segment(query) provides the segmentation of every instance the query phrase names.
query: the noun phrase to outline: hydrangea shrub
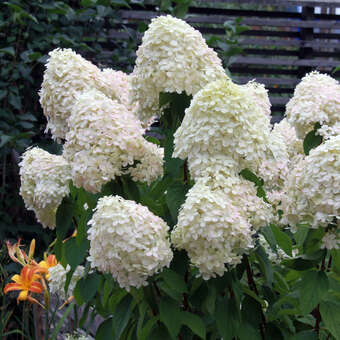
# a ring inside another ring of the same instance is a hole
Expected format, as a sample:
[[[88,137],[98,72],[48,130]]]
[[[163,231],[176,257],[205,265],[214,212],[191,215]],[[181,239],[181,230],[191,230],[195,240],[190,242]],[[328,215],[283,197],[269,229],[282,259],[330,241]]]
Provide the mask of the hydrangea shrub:
[[[66,289],[84,309],[79,325],[83,327],[89,310],[105,319],[97,330],[96,339],[150,340],[169,339],[263,339],[267,340],[340,339],[340,141],[337,128],[340,121],[339,82],[315,71],[303,77],[287,107],[287,117],[272,128],[270,121],[270,101],[263,85],[252,82],[238,86],[225,73],[215,52],[207,46],[201,34],[183,21],[169,16],[154,18],[138,50],[134,72],[129,75],[109,69],[100,69],[71,50],[56,49],[50,53],[40,94],[43,108],[53,138],[64,146],[62,156],[51,155],[37,147],[24,152],[21,164],[21,194],[28,209],[33,210],[42,225],[57,229],[53,250],[60,263],[49,271],[51,289],[57,292]],[[152,125],[155,116],[159,117],[159,125]]]

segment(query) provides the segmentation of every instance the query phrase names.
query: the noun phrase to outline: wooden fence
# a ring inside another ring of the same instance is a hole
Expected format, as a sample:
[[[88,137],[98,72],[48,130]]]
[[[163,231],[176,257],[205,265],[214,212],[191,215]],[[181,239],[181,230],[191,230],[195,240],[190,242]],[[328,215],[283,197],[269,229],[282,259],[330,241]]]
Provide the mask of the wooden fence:
[[[293,92],[294,88],[304,74],[314,69],[331,74],[340,63],[340,1],[323,1],[271,0],[267,1],[261,0],[252,1],[240,0],[236,1],[220,0],[200,0],[190,7],[185,20],[206,35],[224,36],[225,32],[223,23],[242,16],[242,23],[250,28],[243,32],[240,44],[243,49],[243,53],[235,58],[229,68],[235,81],[241,84],[253,79],[266,85],[269,91],[274,113],[283,113],[287,102]],[[122,10],[120,14],[128,27],[136,28],[139,22],[148,23],[152,18],[161,14],[156,5],[152,1],[143,7],[133,3],[130,9]],[[116,28],[109,31],[110,39],[126,39],[126,32]],[[336,72],[333,76],[340,76],[340,72]]]

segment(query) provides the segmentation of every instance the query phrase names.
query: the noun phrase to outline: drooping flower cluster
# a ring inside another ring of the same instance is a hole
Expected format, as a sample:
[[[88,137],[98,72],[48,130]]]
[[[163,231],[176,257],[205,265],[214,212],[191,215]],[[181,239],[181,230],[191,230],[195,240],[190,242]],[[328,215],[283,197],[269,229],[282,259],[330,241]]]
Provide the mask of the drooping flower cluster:
[[[253,97],[257,104],[257,105],[261,107],[263,113],[264,113],[270,117],[271,113],[271,105],[268,94],[268,91],[263,84],[258,83],[254,81],[250,81],[246,84],[242,86],[245,87],[247,91],[249,96]]]
[[[131,81],[132,85],[132,100],[139,103],[138,115],[142,120],[146,120],[158,113],[159,95],[162,92],[185,92],[189,95],[195,94],[207,84],[210,82],[220,78],[226,77],[222,64],[215,51],[208,47],[200,32],[196,30],[184,21],[168,15],[154,18],[143,36],[143,40],[137,51],[137,58]]]
[[[142,160],[142,165],[132,170],[135,179],[148,182],[156,179],[163,171],[162,150],[155,145],[149,143],[142,137],[143,129],[130,111],[123,105],[114,100],[110,99],[102,93],[96,90],[90,90],[78,96],[77,100],[73,107],[69,121],[70,129],[66,136],[66,142],[64,148],[64,156],[71,165],[73,182],[78,187],[84,187],[87,191],[94,192],[100,191],[103,184],[124,173],[123,167],[133,166],[135,160]],[[144,159],[152,159],[154,157],[153,164],[145,163]]]
[[[187,251],[191,260],[198,268],[205,279],[223,274],[226,269],[225,264],[234,265],[238,263],[244,253],[254,246],[252,235],[254,230],[266,225],[272,218],[271,206],[258,196],[254,184],[240,177],[239,173],[247,167],[256,173],[263,162],[269,158],[274,161],[283,155],[287,158],[284,147],[275,139],[270,143],[270,123],[268,111],[270,107],[266,90],[261,86],[252,82],[242,86],[233,83],[225,77],[209,84],[195,94],[182,122],[174,136],[174,157],[187,158],[190,174],[197,184],[188,192],[187,198],[180,211],[177,225],[172,234],[172,240],[175,246]]]
[[[158,272],[164,267],[169,265],[173,255],[170,246],[169,240],[167,239],[168,227],[164,221],[149,211],[147,207],[141,205],[129,200],[125,200],[118,196],[105,196],[99,200],[93,216],[89,223],[88,238],[90,241],[90,255],[88,259],[91,263],[91,267],[95,267],[104,272],[110,272],[122,288],[139,287],[146,285],[148,277]]]
[[[282,202],[282,207],[285,219],[292,227],[296,227],[297,223],[308,223],[312,228],[325,227],[330,223],[338,223],[340,216],[340,135],[335,137],[331,137],[326,141],[315,149],[311,150],[309,155],[299,162],[290,173],[286,182],[285,188],[286,194]]]
[[[229,164],[236,174],[245,168],[256,170],[262,160],[266,159],[266,153],[268,149],[270,129],[270,122],[268,117],[248,93],[247,88],[233,83],[227,79],[223,79],[210,83],[195,95],[186,113],[182,123],[174,135],[174,156],[184,159],[188,157],[189,167],[192,161],[195,165],[191,174],[193,178],[205,176],[207,171],[212,166],[215,172],[218,164],[223,169]]]
[[[179,213],[177,224],[171,235],[172,242],[177,248],[186,250],[192,263],[199,268],[201,274],[204,279],[208,279],[217,275],[222,276],[226,270],[225,263],[232,265],[240,264],[242,254],[253,247],[251,226],[225,191],[226,188],[217,188],[213,190],[202,180],[198,180],[188,193],[187,198]]]
[[[124,173],[131,173],[134,180],[150,183],[163,173],[163,150],[147,142],[143,137],[144,129],[135,114],[138,103],[129,104],[130,77],[123,72],[110,69],[101,70],[91,63],[69,49],[57,49],[51,52],[40,93],[41,103],[48,121],[47,130],[50,129],[53,137],[59,141],[66,139],[63,154],[71,166],[72,172],[72,179],[77,187],[83,186],[87,191],[98,192],[103,184]],[[135,161],[140,162],[132,169],[124,169],[133,166]],[[150,167],[146,163],[150,161]]]
[[[69,194],[69,182],[71,178],[71,174],[70,167],[66,160],[61,156],[51,154],[37,147],[26,150],[20,163],[20,175],[21,181],[20,194],[23,198],[27,209],[34,211],[37,219],[44,227],[55,228],[56,218],[56,211],[63,198]]]
[[[65,268],[60,264],[58,264],[48,269],[49,273],[49,279],[48,286],[49,284],[50,293],[57,294],[60,299],[65,300],[69,298],[69,297],[73,295],[73,291],[78,281],[83,277],[85,268],[82,266],[77,266],[75,270],[72,275],[67,291],[65,293],[65,286],[67,273],[72,269],[69,265]]]
[[[216,178],[199,178],[189,191],[185,202],[181,208],[178,218],[178,222],[171,235],[172,242],[177,248],[186,250],[193,264],[198,267],[204,279],[208,279],[217,275],[222,275],[226,271],[225,264],[234,265],[238,264],[241,260],[243,254],[255,246],[252,237],[255,228],[257,229],[269,222],[271,215],[270,206],[260,198],[256,196],[256,190],[253,183],[236,176],[224,177],[223,175]]]
[[[288,122],[295,127],[297,134],[300,139],[304,139],[307,133],[313,130],[315,123],[319,123],[323,128],[318,132],[327,138],[331,135],[337,135],[340,131],[339,117],[340,107],[340,83],[328,75],[313,71],[302,78],[302,81],[296,86],[293,98],[286,104],[286,111]]]
[[[40,102],[48,122],[46,129],[51,131],[53,138],[57,140],[64,139],[68,128],[67,120],[72,110],[77,95],[88,89],[99,87],[100,69],[70,49],[56,49],[48,53],[50,57],[47,64],[42,85],[40,92]]]

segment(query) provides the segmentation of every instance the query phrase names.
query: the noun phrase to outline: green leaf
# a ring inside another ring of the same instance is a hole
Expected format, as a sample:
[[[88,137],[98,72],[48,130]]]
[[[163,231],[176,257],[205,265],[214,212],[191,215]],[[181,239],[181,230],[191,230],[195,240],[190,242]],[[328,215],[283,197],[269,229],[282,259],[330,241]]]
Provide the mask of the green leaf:
[[[260,269],[264,276],[267,284],[270,287],[272,287],[273,279],[273,270],[271,264],[265,251],[262,246],[260,246],[256,248],[255,253],[256,259],[258,260],[260,267]]]
[[[183,293],[188,292],[184,278],[172,270],[167,268],[165,269],[164,269],[161,275],[167,284],[173,289],[180,293]]]
[[[318,123],[316,123],[313,130],[308,133],[305,138],[303,142],[303,146],[305,155],[309,155],[310,149],[311,151],[314,147],[315,148],[321,144],[323,140],[322,136],[316,134],[318,129],[322,126]]]
[[[284,250],[287,255],[292,256],[292,242],[290,238],[287,234],[282,231],[277,227],[275,225],[271,224],[270,227],[274,235],[277,242],[277,243],[282,250]]]
[[[292,340],[318,340],[317,334],[313,330],[310,330],[306,331],[302,331],[294,335],[291,339]]]
[[[0,53],[3,53],[8,54],[14,57],[15,55],[15,51],[13,47],[11,46],[7,47],[5,47],[0,49]]]
[[[130,295],[126,295],[120,302],[116,308],[114,315],[113,313],[112,323],[114,331],[114,340],[118,340],[120,339],[123,332],[126,327],[136,304],[133,300],[132,296]]]
[[[332,72],[332,74],[333,74],[340,70],[340,65],[336,67]]]
[[[203,321],[198,315],[187,312],[182,312],[181,316],[183,324],[184,324],[190,328],[193,332],[194,333],[203,339],[207,338],[206,337],[206,329],[205,325]]]
[[[272,248],[275,248],[277,243],[273,232],[269,225],[265,227],[261,228],[261,232],[269,244]]]
[[[159,319],[159,317],[158,316],[154,316],[154,317],[148,320],[143,328],[141,332],[140,337],[138,337],[138,340],[146,340],[150,339],[148,337],[151,331],[155,324]]]
[[[340,339],[340,324],[339,320],[340,310],[340,303],[333,301],[324,301],[320,303],[320,311],[322,319],[326,327],[332,334],[336,339]]]
[[[181,321],[181,312],[179,307],[177,303],[174,301],[168,298],[162,298],[160,302],[160,319],[166,326],[173,339],[175,339],[177,336],[179,332],[182,322]]]
[[[13,137],[11,136],[5,135],[1,135],[1,137],[0,148],[1,148],[13,139]]]
[[[178,212],[182,204],[184,203],[187,191],[187,188],[183,185],[184,184],[179,182],[175,182],[167,188],[166,201],[167,205],[168,205],[171,216],[173,219],[176,224],[177,222],[177,218]]]
[[[74,290],[74,295],[77,302],[81,304],[83,302],[87,303],[88,302],[94,297],[99,287],[101,279],[101,276],[95,273],[93,273],[84,278],[83,278],[78,281]]]
[[[112,339],[113,337],[112,318],[109,318],[101,323],[96,333],[95,340],[105,340]]]
[[[65,244],[64,243],[65,251],[65,255],[67,262],[71,267],[73,269],[74,269],[79,265],[80,265],[85,258],[87,254],[87,252],[89,248],[89,241],[86,239],[82,240],[79,245],[78,243],[74,237],[68,240],[67,240]]]
[[[11,92],[10,91],[8,98],[9,103],[16,109],[19,110],[21,109],[21,98],[17,95]]]
[[[327,295],[329,284],[327,276],[324,272],[320,271],[312,271],[306,273],[303,277],[299,287],[300,297],[299,299],[301,311],[306,314],[312,311],[323,299]]]
[[[215,318],[216,318],[217,329],[221,337],[225,340],[231,340],[237,333],[239,322],[237,315],[237,313],[233,307],[232,301],[225,297],[219,297],[216,304]]]
[[[255,328],[251,325],[247,323],[242,323],[241,328],[240,326],[238,335],[240,340],[261,340],[262,338],[259,332],[259,328]]]
[[[319,250],[320,248],[321,240],[324,235],[325,231],[323,227],[318,229],[309,229],[307,236],[305,239],[303,246],[303,250],[305,254],[309,254]]]

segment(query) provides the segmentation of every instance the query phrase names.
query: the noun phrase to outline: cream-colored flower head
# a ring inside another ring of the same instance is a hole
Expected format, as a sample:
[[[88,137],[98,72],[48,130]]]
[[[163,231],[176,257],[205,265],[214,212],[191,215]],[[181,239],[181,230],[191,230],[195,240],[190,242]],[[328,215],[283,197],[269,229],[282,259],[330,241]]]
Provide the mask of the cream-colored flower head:
[[[312,228],[325,227],[330,223],[340,221],[340,135],[335,137],[331,137],[326,141],[315,149],[311,150],[309,155],[298,163],[289,175],[285,187],[286,194],[282,202],[282,208],[286,221],[294,228],[299,223],[304,223],[309,224]]]
[[[151,150],[146,151],[147,143],[142,135],[144,131],[135,116],[123,105],[114,100],[110,99],[102,93],[93,89],[79,95],[73,107],[69,122],[70,129],[66,136],[66,142],[64,146],[64,157],[69,161],[72,171],[72,179],[75,185],[93,193],[100,191],[103,184],[125,173],[125,168],[133,165],[135,160],[142,160],[142,165],[133,170],[134,177],[149,182],[160,174],[160,165],[152,165],[153,171],[146,174],[147,164],[144,164],[143,157],[152,157]],[[160,163],[159,150],[153,150],[156,159],[156,164]],[[144,173],[137,172],[141,169]]]
[[[214,161],[213,155],[224,155],[219,157],[224,165],[228,159],[239,166],[233,170],[237,173],[247,167],[254,171],[258,167],[262,160],[267,158],[270,130],[270,123],[269,118],[248,92],[247,88],[233,83],[228,78],[210,83],[193,97],[191,104],[186,113],[181,125],[174,135],[174,150],[173,157],[185,158],[190,157],[190,162],[196,161],[203,156]],[[199,175],[195,170],[195,176]]]
[[[226,77],[221,61],[213,50],[208,47],[200,32],[196,30],[184,21],[168,15],[158,17],[153,19],[147,31],[145,32],[142,43],[137,51],[136,65],[132,74],[132,100],[139,103],[138,115],[142,120],[146,120],[158,113],[159,95],[162,92],[185,92],[189,95],[193,95],[210,82],[222,77]]]
[[[110,98],[119,102],[129,108],[129,87],[130,89],[129,75],[121,71],[116,71],[110,68],[106,68],[101,71],[101,82],[102,86],[100,89],[104,94]]]
[[[50,130],[53,138],[57,140],[64,139],[68,129],[68,119],[71,113],[76,97],[84,91],[93,88],[100,88],[100,78],[101,70],[70,49],[60,49],[58,48],[50,52],[41,89],[39,93],[40,97],[40,102],[42,106],[44,114],[47,119],[47,124],[46,131]]]
[[[130,167],[127,171],[131,176],[134,181],[144,182],[150,184],[154,181],[159,177],[163,175],[164,149],[157,146],[157,145],[145,141],[143,148],[142,154],[139,159],[135,167]]]
[[[51,294],[57,294],[61,300],[65,300],[69,298],[69,297],[73,295],[73,291],[78,281],[83,277],[85,269],[83,266],[77,266],[73,274],[66,293],[65,294],[65,289],[66,277],[71,268],[68,264],[65,269],[60,263],[55,266],[48,268],[49,274],[49,279],[48,283],[49,289]]]
[[[89,222],[88,238],[90,241],[90,255],[88,259],[91,263],[91,267],[95,267],[104,272],[110,272],[122,288],[139,287],[147,285],[147,278],[169,266],[173,256],[168,238],[168,232],[169,228],[163,220],[149,211],[147,207],[141,205],[129,200],[125,200],[118,196],[106,196],[99,199],[95,212],[92,218]]]
[[[340,110],[340,87],[339,82],[327,75],[314,71],[303,77],[301,82],[296,86],[293,98],[286,104],[286,111],[288,122],[296,128],[297,136],[303,140],[307,133],[313,130],[315,123],[320,123],[321,126],[327,126],[318,132],[323,133],[328,139],[329,133],[333,133],[332,128],[335,124],[339,124],[340,118],[339,114]]]
[[[202,277],[207,280],[218,275],[222,276],[227,269],[224,264],[235,265],[240,263],[243,254],[253,247],[252,236],[253,232],[249,223],[233,200],[229,198],[222,188],[218,188],[212,189],[206,182],[204,178],[198,180],[195,184],[189,191],[185,202],[181,207],[178,218],[178,222],[171,234],[171,240],[175,247],[179,249],[185,249],[191,261],[199,270]]]
[[[300,159],[304,157],[303,142],[297,137],[296,132],[293,126],[288,122],[287,118],[285,118],[276,124],[274,126],[272,133],[276,133],[281,135],[285,144],[288,155],[289,162],[288,167],[290,168],[296,164]]]
[[[271,115],[271,105],[268,94],[268,90],[266,90],[264,85],[260,83],[258,83],[252,80],[247,83],[247,84],[243,85],[247,90],[250,96],[254,96],[253,97],[258,105],[259,106],[261,107],[263,112],[270,117]]]
[[[37,147],[26,150],[20,163],[20,175],[21,181],[20,194],[23,198],[27,209],[34,211],[37,219],[44,227],[55,228],[56,220],[56,211],[63,198],[69,194],[69,182],[71,178],[71,174],[70,167],[66,160],[61,156],[51,154]]]

